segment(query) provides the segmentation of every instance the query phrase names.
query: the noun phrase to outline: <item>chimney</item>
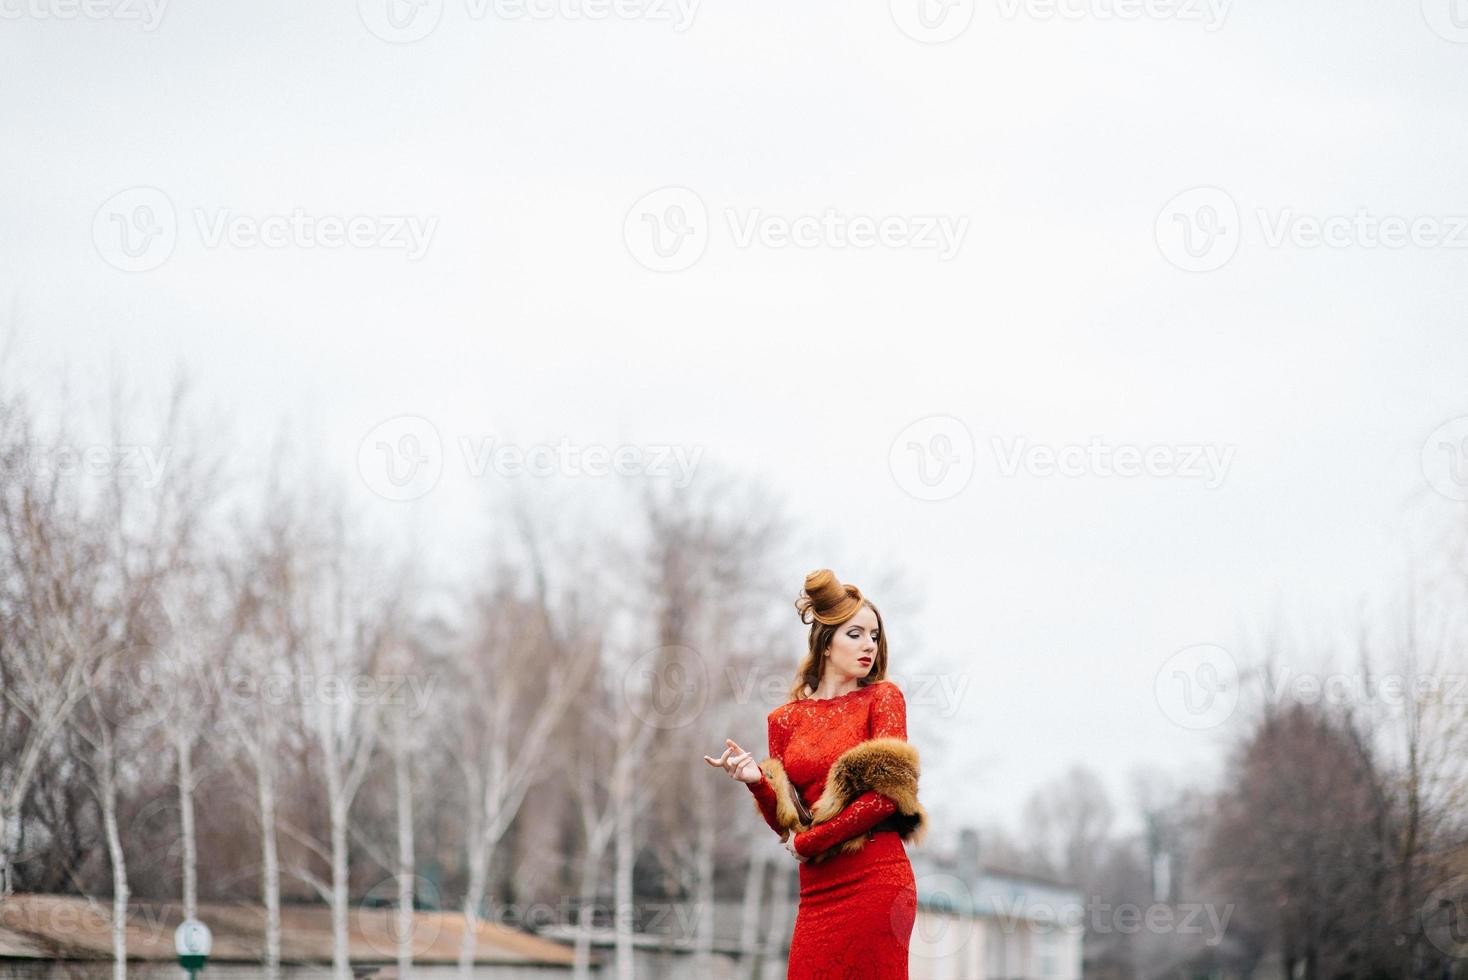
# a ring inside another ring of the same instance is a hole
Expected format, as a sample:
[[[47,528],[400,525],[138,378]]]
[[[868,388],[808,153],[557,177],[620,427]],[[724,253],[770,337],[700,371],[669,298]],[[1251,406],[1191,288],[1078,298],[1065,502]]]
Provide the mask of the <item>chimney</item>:
[[[977,830],[970,827],[964,827],[960,833],[958,856],[959,872],[961,877],[968,881],[977,877],[980,872],[980,838]]]

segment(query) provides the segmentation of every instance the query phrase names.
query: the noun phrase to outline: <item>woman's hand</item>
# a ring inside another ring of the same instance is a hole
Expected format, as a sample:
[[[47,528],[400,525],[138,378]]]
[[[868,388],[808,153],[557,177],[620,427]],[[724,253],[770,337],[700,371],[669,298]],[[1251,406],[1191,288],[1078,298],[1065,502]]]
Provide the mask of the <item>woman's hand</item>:
[[[810,859],[798,853],[795,847],[795,840],[796,834],[792,833],[786,840],[783,845],[787,851],[795,857],[798,862],[804,863]]]
[[[762,772],[750,754],[737,745],[732,739],[726,739],[726,748],[720,758],[716,760],[706,755],[704,759],[709,765],[723,768],[734,778],[742,782],[752,784],[764,778]]]

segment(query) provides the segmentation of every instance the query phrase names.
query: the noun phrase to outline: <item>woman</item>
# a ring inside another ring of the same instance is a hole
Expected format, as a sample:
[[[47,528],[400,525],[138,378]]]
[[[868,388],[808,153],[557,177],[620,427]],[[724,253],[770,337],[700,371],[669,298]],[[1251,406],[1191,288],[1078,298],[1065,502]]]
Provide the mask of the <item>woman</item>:
[[[807,574],[803,593],[795,602],[803,622],[810,624],[809,647],[787,701],[767,715],[770,757],[758,764],[730,738],[720,759],[703,758],[748,785],[761,815],[799,862],[800,897],[788,965],[788,980],[905,980],[908,976],[908,948],[916,912],[915,880],[903,841],[922,842],[928,819],[917,799],[918,756],[906,740],[905,700],[897,686],[886,680],[887,644],[879,613],[855,585],[843,585],[828,568]]]

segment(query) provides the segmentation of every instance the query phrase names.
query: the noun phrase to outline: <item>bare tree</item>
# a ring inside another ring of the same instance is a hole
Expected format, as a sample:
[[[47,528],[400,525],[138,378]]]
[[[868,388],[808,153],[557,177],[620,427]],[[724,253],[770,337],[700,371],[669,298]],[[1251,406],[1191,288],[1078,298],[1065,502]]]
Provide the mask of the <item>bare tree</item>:
[[[1115,813],[1104,785],[1096,774],[1083,766],[1071,766],[1066,774],[1032,794],[1025,808],[1025,823],[1035,858],[1049,873],[1091,891],[1097,886],[1098,864],[1111,837]]]
[[[199,741],[208,729],[208,719],[218,706],[217,678],[209,669],[227,645],[225,634],[231,623],[227,610],[217,604],[225,595],[218,581],[197,576],[178,591],[178,601],[169,605],[170,633],[158,657],[159,687],[169,692],[165,702],[170,709],[158,716],[159,725],[175,759],[175,788],[178,801],[180,826],[182,906],[185,918],[198,918],[198,842],[195,794],[204,773],[196,768],[195,757]]]
[[[1234,759],[1207,848],[1208,862],[1229,885],[1247,929],[1268,915],[1284,969],[1306,979],[1352,975],[1369,964],[1386,971],[1393,930],[1391,919],[1379,914],[1391,902],[1386,887],[1396,814],[1385,815],[1390,824],[1382,827],[1381,792],[1374,761],[1346,722],[1314,706],[1296,703],[1269,710]]]
[[[212,656],[221,652],[232,629],[230,595],[206,540],[209,513],[219,498],[219,459],[199,448],[198,437],[192,437],[185,452],[172,452],[164,503],[141,552],[154,555],[149,597],[161,612],[149,637],[151,652],[145,715],[149,727],[161,733],[164,751],[172,750],[180,821],[182,903],[185,917],[196,918],[198,899],[198,857],[195,792],[204,774],[195,769],[195,752],[217,702],[217,677],[211,673]],[[165,432],[180,433],[185,430],[181,389]]]
[[[226,668],[229,672],[221,714],[236,750],[247,760],[253,779],[254,810],[260,835],[260,897],[265,913],[264,956],[263,968],[266,980],[278,980],[281,976],[281,866],[279,842],[279,761],[289,740],[290,718],[282,718],[281,705],[271,703],[268,682],[279,663],[270,655],[273,644],[278,641],[263,623],[241,623],[243,631],[230,648],[231,655]]]
[[[790,894],[794,880],[798,875],[798,869],[793,862],[775,864],[771,884],[772,897],[770,923],[766,935],[767,939],[762,959],[765,980],[777,980],[786,976],[787,960],[786,954],[787,946],[786,941],[791,935],[790,926],[792,922]]]
[[[584,723],[578,739],[579,750],[569,762],[572,791],[584,838],[579,870],[578,894],[579,898],[574,967],[578,980],[589,976],[590,949],[596,899],[600,891],[600,878],[607,851],[618,827],[630,823],[635,815],[632,811],[651,784],[639,784],[638,773],[654,731],[631,712],[618,710],[617,693],[597,684],[594,693],[579,704],[577,713]]]
[[[407,599],[396,576],[387,587],[373,581],[363,572],[376,566],[365,554],[354,553],[346,536],[344,517],[337,510],[324,520],[310,521],[312,527],[329,529],[329,533],[303,548],[304,565],[297,604],[299,644],[292,647],[306,731],[313,744],[326,791],[329,827],[329,849],[322,848],[301,828],[288,828],[297,839],[330,862],[330,884],[323,882],[302,865],[292,871],[313,886],[330,906],[332,918],[333,974],[340,980],[348,980],[351,972],[349,956],[350,810],[366,777],[382,733],[382,667],[396,644],[403,642],[402,620]]]
[[[387,749],[392,765],[396,839],[397,953],[399,975],[405,979],[412,976],[414,952],[417,872],[415,849],[415,774],[426,748],[434,739],[435,715],[425,709],[429,706],[418,698],[424,695],[431,697],[436,675],[428,666],[429,656],[421,634],[438,632],[429,624],[420,624],[414,630],[405,630],[400,642],[393,644],[387,664],[394,677],[417,679],[427,677],[427,687],[410,686],[414,696],[386,700],[384,720],[387,734]]]
[[[118,746],[123,730],[111,715],[117,710],[119,692],[94,679],[88,687],[86,705],[89,710],[72,719],[78,733],[89,743],[95,791],[101,807],[107,851],[112,872],[113,907],[112,914],[113,976],[121,980],[127,975],[126,921],[130,892],[118,818]]]
[[[95,591],[100,544],[83,530],[77,487],[67,484],[58,467],[48,473],[35,465],[38,459],[55,458],[68,449],[64,432],[43,444],[25,402],[12,398],[0,404],[0,445],[4,445],[7,479],[0,482],[0,529],[3,533],[3,574],[0,583],[0,686],[4,692],[0,729],[6,748],[0,755],[0,898],[15,890],[14,869],[23,833],[22,810],[43,759],[87,693],[93,671],[107,648],[94,642],[88,624],[79,621],[76,613]]]
[[[770,851],[773,849],[773,838],[765,836],[763,823],[747,820],[748,830],[746,841],[748,854],[740,915],[739,947],[742,960],[741,973],[748,980],[755,980],[759,954],[759,931]]]
[[[283,695],[296,681],[294,649],[303,642],[296,606],[301,572],[295,552],[298,543],[296,514],[274,480],[265,489],[261,518],[245,525],[251,529],[238,560],[230,565],[231,641],[223,647],[220,713],[234,748],[249,764],[260,843],[259,877],[265,916],[265,975],[268,980],[278,980],[282,974],[280,818],[281,761],[303,731],[298,700]]]
[[[1451,857],[1468,853],[1468,841],[1462,817],[1468,793],[1468,715],[1463,709],[1468,662],[1463,658],[1462,624],[1449,604],[1423,601],[1423,588],[1417,581],[1409,581],[1402,604],[1388,624],[1375,634],[1362,626],[1359,652],[1364,702],[1350,707],[1354,724],[1348,729],[1362,757],[1375,765],[1374,782],[1379,786],[1372,812],[1377,829],[1388,837],[1393,887],[1388,913],[1401,937],[1395,945],[1396,969],[1405,975],[1433,956],[1424,908],[1431,895],[1445,887],[1458,874]]]
[[[550,734],[577,696],[600,648],[581,634],[571,614],[553,612],[546,579],[537,573],[535,594],[530,599],[515,595],[513,577],[502,570],[495,575],[493,588],[473,598],[461,665],[464,672],[455,679],[458,743],[451,751],[461,770],[467,790],[466,839],[467,884],[463,900],[464,930],[458,960],[459,973],[466,979],[472,971],[479,919],[488,890],[493,855],[532,786],[543,777],[542,764],[552,749]],[[563,608],[574,609],[574,601],[568,599]]]
[[[21,683],[6,685],[7,703],[26,723],[19,766],[9,771],[0,813],[6,889],[13,887],[10,871],[23,802],[43,750],[65,724],[85,743],[112,874],[114,974],[126,975],[126,917],[130,890],[117,812],[125,788],[120,763],[142,744],[137,715],[153,700],[145,687],[164,629],[159,622],[159,595],[188,563],[208,500],[201,493],[199,459],[184,442],[183,422],[186,385],[178,383],[160,426],[149,435],[168,462],[158,473],[139,474],[120,462],[131,420],[115,385],[101,454],[71,444],[76,437],[63,425],[44,452],[54,465],[37,469],[32,458],[12,460],[15,477],[0,495],[0,516],[7,544],[5,627],[6,661]],[[23,455],[41,450],[23,406],[13,401],[3,408],[3,423]],[[101,469],[58,465],[68,453],[108,464]]]

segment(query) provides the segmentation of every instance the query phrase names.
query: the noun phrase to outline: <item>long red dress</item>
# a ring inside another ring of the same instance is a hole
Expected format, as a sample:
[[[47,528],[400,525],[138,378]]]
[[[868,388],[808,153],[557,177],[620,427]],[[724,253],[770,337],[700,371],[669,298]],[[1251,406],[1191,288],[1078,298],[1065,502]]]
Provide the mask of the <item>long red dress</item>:
[[[915,877],[902,840],[897,831],[872,829],[898,808],[892,798],[867,790],[831,819],[795,836],[794,849],[803,856],[813,855],[852,837],[867,834],[868,842],[856,853],[835,855],[818,864],[799,864],[800,895],[788,965],[787,980],[907,980],[910,940],[916,913]],[[768,715],[769,753],[781,762],[792,784],[809,807],[821,796],[830,767],[842,753],[867,739],[885,737],[906,739],[905,700],[896,685],[884,680],[831,699],[807,699],[783,704]],[[779,834],[774,790],[766,776],[749,786],[767,823]]]

